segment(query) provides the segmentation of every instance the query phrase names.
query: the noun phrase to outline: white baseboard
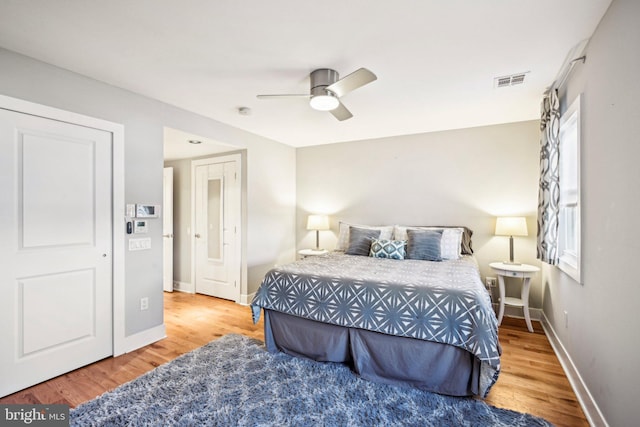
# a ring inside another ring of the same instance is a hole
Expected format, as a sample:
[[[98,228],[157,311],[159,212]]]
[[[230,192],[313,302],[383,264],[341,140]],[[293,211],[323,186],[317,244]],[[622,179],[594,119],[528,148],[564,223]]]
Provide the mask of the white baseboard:
[[[122,354],[130,352],[163,339],[166,338],[166,331],[164,323],[136,334],[125,337],[124,348],[124,352]],[[118,356],[119,355],[114,354],[114,356]]]
[[[253,299],[256,293],[257,292],[254,292],[250,294],[241,294],[239,304],[242,305],[248,306]]]
[[[174,291],[176,291],[194,294],[195,292],[194,286],[190,283],[178,281],[174,281],[173,283],[173,287]]]
[[[555,353],[559,360],[570,383],[591,426],[598,427],[609,427],[603,415],[584,382],[571,358],[545,315],[542,313],[541,323],[547,337]]]

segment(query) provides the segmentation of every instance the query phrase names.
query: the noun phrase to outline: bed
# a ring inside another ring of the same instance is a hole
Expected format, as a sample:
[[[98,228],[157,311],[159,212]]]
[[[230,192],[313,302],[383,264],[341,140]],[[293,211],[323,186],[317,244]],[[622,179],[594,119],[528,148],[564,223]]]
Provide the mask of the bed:
[[[497,334],[497,322],[489,296],[481,282],[477,263],[471,253],[470,230],[460,227],[460,235],[454,255],[445,246],[445,240],[450,244],[450,230],[445,228],[388,226],[373,237],[362,238],[361,230],[381,228],[349,225],[345,234],[341,225],[337,251],[321,256],[315,256],[274,268],[267,273],[251,304],[254,322],[258,322],[262,309],[265,317],[265,344],[270,353],[279,351],[319,361],[348,363],[359,376],[369,380],[394,384],[408,384],[428,391],[457,396],[475,395],[485,397],[497,379],[500,369],[500,349]],[[440,232],[436,253],[445,257],[432,260],[407,256],[415,253],[417,236],[422,240],[426,229]],[[404,256],[398,260],[388,256],[381,257],[373,255],[375,243],[395,242],[398,250],[404,245]],[[361,251],[354,255],[353,247]]]

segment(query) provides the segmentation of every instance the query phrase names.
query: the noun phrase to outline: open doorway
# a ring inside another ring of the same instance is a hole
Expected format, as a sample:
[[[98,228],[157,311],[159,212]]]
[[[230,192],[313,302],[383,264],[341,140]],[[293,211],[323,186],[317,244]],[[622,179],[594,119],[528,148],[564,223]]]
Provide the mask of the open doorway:
[[[179,130],[164,127],[164,168],[172,168],[173,228],[172,237],[172,278],[172,290],[191,293],[196,293],[196,250],[198,243],[202,243],[203,229],[196,230],[194,221],[196,205],[195,196],[195,165],[209,163],[207,159],[214,159],[210,163],[216,163],[215,159],[224,159],[232,155],[237,161],[237,170],[233,172],[238,179],[242,179],[244,167],[246,160],[246,151],[214,140]],[[237,289],[237,297],[227,298],[240,302],[240,289],[246,274],[243,258],[242,240],[238,239],[233,261],[237,269],[239,277],[235,278]],[[234,231],[239,236],[243,235],[244,221],[240,213],[239,220],[233,224]],[[205,230],[211,228],[213,234],[213,228],[218,229],[218,234],[226,231],[219,226],[205,225]],[[216,247],[225,246],[224,240],[217,240]],[[237,194],[237,202],[242,206],[242,194]],[[224,179],[218,181],[214,178],[213,182],[221,183]],[[208,244],[203,247],[214,247]],[[239,211],[244,209],[239,205]],[[215,169],[211,173],[216,174]]]

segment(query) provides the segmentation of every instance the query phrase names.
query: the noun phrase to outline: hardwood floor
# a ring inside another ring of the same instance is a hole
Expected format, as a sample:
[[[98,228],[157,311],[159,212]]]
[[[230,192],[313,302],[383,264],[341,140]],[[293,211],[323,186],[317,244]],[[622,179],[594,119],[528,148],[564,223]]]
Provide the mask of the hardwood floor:
[[[495,406],[533,414],[544,418],[557,426],[589,426],[585,416],[566,376],[539,322],[533,321],[534,333],[528,332],[524,319],[517,319],[504,317],[498,333],[503,352],[501,359],[501,372],[497,382],[493,387],[485,401]]]
[[[201,295],[174,292],[165,294],[165,320],[167,338],[133,352],[114,358],[108,358],[0,399],[0,403],[24,403],[67,404],[73,407],[131,380],[156,367],[228,333],[241,334],[263,340],[263,325],[262,320],[256,325],[252,324],[250,309],[231,302]],[[534,321],[535,333],[528,333],[524,320],[505,318],[500,329],[500,341],[503,349],[501,374],[485,402],[495,406],[533,414],[544,418],[558,426],[589,426],[565,375],[539,323]]]

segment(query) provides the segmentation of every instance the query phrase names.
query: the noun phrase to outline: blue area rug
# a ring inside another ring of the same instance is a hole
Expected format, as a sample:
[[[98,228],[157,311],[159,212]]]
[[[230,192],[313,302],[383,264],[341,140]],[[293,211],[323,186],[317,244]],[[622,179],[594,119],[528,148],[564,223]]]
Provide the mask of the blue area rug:
[[[341,364],[321,363],[280,354],[268,354],[260,341],[238,335],[227,335],[155,369],[142,376],[72,410],[70,415],[71,425],[80,426],[372,426],[551,426],[544,420],[527,414],[496,408],[476,399],[443,396],[410,388],[373,383],[359,378],[347,367]]]

